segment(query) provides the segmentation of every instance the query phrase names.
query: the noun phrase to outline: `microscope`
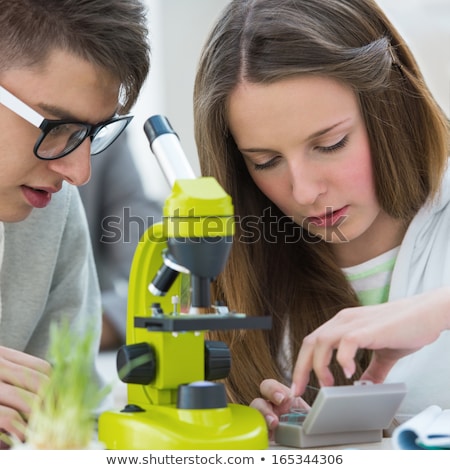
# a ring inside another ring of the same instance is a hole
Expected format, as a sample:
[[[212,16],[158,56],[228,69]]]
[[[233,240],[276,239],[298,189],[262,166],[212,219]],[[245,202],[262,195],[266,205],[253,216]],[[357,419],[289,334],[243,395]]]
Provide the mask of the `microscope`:
[[[142,237],[135,251],[129,279],[126,344],[117,352],[117,368],[120,379],[127,384],[127,405],[121,410],[106,411],[100,415],[98,425],[99,440],[109,449],[137,450],[264,449],[268,447],[268,433],[264,418],[257,410],[243,405],[227,403],[225,388],[220,379],[226,378],[231,368],[231,354],[225,342],[205,340],[205,332],[216,330],[245,329],[271,329],[271,317],[247,315],[230,311],[225,305],[211,305],[210,283],[224,268],[232,243],[234,232],[234,211],[231,198],[213,177],[196,177],[169,122],[165,117],[157,115],[149,118],[144,127],[150,146],[172,189],[164,204],[162,221],[149,227]],[[190,299],[184,312],[180,305],[182,295],[183,279],[187,279]]]

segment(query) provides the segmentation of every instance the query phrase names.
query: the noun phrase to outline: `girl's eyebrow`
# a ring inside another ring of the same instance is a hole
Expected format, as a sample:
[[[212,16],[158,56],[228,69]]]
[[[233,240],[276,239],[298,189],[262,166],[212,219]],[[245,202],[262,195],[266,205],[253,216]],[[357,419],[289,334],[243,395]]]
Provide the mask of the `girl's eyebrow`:
[[[336,128],[350,120],[350,118],[347,118],[331,126],[324,129],[322,129],[310,135],[307,139],[308,140],[312,140],[327,134]],[[242,152],[254,153],[263,152],[272,152],[276,151],[272,149],[256,148],[244,148],[242,149],[238,149]]]
[[[313,139],[321,136],[326,134],[331,131],[350,120],[350,118],[347,118],[329,127],[318,131],[309,136],[308,140],[312,140]]]

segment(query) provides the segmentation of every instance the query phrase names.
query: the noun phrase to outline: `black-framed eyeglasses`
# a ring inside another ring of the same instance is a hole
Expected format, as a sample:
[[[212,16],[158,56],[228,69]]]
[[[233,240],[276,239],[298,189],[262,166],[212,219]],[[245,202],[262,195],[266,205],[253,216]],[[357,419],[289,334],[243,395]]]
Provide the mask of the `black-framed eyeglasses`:
[[[33,150],[36,157],[43,160],[52,160],[61,158],[67,155],[81,145],[88,136],[91,140],[91,155],[96,155],[103,151],[116,140],[133,118],[131,115],[117,116],[103,122],[93,125],[86,123],[78,122],[71,120],[48,120],[19,99],[4,88],[0,86],[0,103],[19,116],[41,130],[41,134],[36,142]]]

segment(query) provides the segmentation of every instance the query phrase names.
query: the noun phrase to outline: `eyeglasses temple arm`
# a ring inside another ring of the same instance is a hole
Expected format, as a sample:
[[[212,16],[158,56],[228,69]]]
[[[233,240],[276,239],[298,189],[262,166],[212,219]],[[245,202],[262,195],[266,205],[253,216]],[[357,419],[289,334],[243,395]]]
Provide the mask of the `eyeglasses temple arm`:
[[[39,128],[45,118],[35,111],[30,107],[1,86],[0,87],[0,104],[2,104],[18,115],[32,124],[36,127]]]

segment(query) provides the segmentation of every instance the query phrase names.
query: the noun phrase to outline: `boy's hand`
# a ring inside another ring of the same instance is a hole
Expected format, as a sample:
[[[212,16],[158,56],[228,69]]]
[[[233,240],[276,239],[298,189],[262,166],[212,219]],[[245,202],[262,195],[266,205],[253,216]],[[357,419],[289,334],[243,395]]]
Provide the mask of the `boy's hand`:
[[[51,369],[50,364],[43,360],[25,353],[8,348],[0,346],[0,435],[3,434],[14,436],[23,441],[25,430],[32,404],[40,388],[48,379]]]

